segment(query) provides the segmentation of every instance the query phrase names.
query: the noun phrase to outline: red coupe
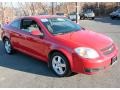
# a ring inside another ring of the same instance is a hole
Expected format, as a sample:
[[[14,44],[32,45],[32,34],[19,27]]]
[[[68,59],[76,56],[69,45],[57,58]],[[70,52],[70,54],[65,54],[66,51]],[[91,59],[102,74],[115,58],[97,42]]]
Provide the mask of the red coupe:
[[[70,75],[72,72],[79,73],[90,74],[94,74],[99,71],[104,70],[112,65],[117,61],[118,49],[114,42],[110,38],[106,36],[83,28],[79,25],[75,23],[64,17],[48,15],[42,15],[40,16],[31,16],[19,18],[15,20],[9,24],[2,27],[2,40],[4,44],[5,49],[8,54],[12,54],[15,50],[20,51],[34,57],[39,59],[40,60],[47,62],[49,67],[50,67],[55,74],[61,77]]]

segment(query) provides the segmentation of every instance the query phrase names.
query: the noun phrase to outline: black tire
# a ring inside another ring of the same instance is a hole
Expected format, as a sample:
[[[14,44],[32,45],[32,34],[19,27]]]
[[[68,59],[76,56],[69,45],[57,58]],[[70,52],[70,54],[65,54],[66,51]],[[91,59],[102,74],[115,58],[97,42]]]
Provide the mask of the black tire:
[[[6,38],[2,41],[4,42],[4,47],[7,54],[13,54],[14,52],[14,50],[10,41],[8,38]],[[9,50],[10,48],[9,52],[6,48],[6,43],[9,43],[10,45]]]
[[[112,16],[110,18],[113,20],[116,18]]]
[[[50,67],[53,72],[54,73],[56,73],[54,74],[60,77],[66,77],[71,75],[72,73],[70,67],[70,65],[67,58],[62,54],[58,52],[54,52],[50,57],[49,65]],[[53,58],[56,56],[60,56],[64,61],[66,65],[66,68],[64,73],[62,74],[57,73],[54,69],[53,64],[52,66]]]
[[[80,20],[82,20],[82,17],[80,17]]]
[[[91,19],[94,20],[96,18],[92,17]]]
[[[82,14],[80,17],[80,20],[84,20],[85,18],[84,14],[83,16]]]

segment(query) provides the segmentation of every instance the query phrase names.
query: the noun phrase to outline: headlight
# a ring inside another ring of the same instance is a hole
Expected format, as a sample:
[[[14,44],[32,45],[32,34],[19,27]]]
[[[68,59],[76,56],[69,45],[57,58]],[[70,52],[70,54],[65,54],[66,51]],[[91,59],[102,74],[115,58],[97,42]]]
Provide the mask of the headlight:
[[[99,57],[99,54],[93,49],[85,47],[79,47],[75,49],[75,52],[80,56],[84,58],[94,59]]]

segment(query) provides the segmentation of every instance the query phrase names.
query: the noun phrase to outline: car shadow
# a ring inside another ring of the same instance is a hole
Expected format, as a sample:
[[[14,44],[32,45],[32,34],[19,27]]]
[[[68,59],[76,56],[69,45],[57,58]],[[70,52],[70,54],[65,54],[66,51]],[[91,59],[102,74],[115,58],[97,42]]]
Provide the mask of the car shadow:
[[[113,20],[109,17],[97,17],[93,20],[97,22],[108,23],[112,25],[120,25],[120,19],[115,19]]]
[[[0,67],[3,67],[11,69],[20,71],[34,74],[47,76],[52,77],[56,77],[57,79],[57,76],[53,74],[51,70],[48,68],[47,63],[37,60],[36,59],[24,54],[23,54],[19,52],[14,53],[16,54],[10,55],[6,54],[5,50],[4,50],[2,41],[0,41]]]

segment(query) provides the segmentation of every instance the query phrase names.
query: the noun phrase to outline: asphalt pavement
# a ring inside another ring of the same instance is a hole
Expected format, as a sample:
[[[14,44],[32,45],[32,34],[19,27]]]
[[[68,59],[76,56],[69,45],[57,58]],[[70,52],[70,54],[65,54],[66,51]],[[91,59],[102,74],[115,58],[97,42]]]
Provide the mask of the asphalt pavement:
[[[47,87],[45,88],[52,87],[70,87],[75,88],[73,87],[92,88],[98,87],[100,88],[107,87],[111,88],[112,87],[120,87],[120,54],[118,57],[118,62],[109,69],[107,71],[103,71],[98,73],[94,75],[90,75],[78,74],[68,77],[65,77],[61,78],[57,77],[48,69],[47,64],[29,56],[18,52],[15,54],[11,55],[7,55],[4,50],[2,42],[0,40],[0,87],[33,87]],[[120,49],[120,20],[111,20],[110,18],[106,17],[102,18],[97,18],[94,20],[81,20],[80,23],[81,26],[93,31],[101,33],[111,37],[118,46]]]

